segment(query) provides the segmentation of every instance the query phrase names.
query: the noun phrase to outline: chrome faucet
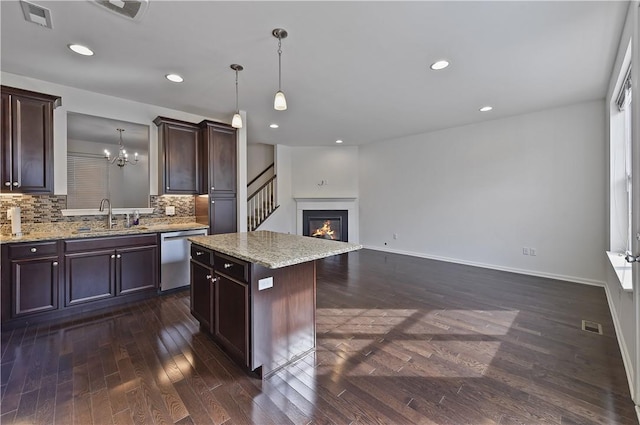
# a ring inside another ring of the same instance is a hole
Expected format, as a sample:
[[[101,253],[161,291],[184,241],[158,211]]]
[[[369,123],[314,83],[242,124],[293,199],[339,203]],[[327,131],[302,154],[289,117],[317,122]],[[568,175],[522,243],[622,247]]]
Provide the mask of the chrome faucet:
[[[104,207],[105,201],[108,205],[108,210],[107,225],[107,229],[111,229],[113,225],[112,216],[112,209],[110,201],[108,198],[103,198],[100,203],[99,211],[102,212],[104,211]]]

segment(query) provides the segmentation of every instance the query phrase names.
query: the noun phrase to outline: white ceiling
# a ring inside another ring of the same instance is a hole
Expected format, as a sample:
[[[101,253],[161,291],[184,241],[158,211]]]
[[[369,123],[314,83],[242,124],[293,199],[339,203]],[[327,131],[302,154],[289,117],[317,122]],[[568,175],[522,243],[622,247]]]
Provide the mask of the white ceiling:
[[[0,1],[1,23],[1,67],[2,71],[184,111],[230,122],[235,106],[233,62],[245,66],[239,77],[240,107],[248,113],[248,142],[305,146],[333,145],[340,137],[347,146],[384,140],[580,102],[604,98],[628,5],[628,1],[476,1],[372,2],[166,1],[152,0],[141,22],[127,20],[86,1],[32,1],[51,10],[53,30],[25,21],[18,0]],[[273,109],[273,96],[277,88],[277,40],[270,33],[277,26],[286,29],[290,36],[282,41],[282,86],[290,108],[282,113]],[[84,44],[95,50],[95,57],[81,57],[65,47],[72,42]],[[430,63],[442,58],[450,60],[451,67],[437,72],[429,70]],[[184,84],[169,83],[163,76],[172,71],[185,76]],[[486,103],[495,107],[490,113],[477,112]],[[273,121],[281,126],[275,130],[268,128]]]

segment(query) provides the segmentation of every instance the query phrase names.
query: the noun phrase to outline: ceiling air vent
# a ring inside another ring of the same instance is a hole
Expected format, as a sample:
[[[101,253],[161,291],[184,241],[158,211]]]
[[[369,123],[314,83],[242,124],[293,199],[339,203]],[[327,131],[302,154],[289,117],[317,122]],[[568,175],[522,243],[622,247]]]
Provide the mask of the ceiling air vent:
[[[148,0],[93,0],[93,3],[121,16],[131,20],[140,21],[142,18],[148,6]]]
[[[31,3],[27,1],[21,0],[20,3],[24,14],[25,20],[51,29],[52,27],[51,14],[50,10],[41,6]]]

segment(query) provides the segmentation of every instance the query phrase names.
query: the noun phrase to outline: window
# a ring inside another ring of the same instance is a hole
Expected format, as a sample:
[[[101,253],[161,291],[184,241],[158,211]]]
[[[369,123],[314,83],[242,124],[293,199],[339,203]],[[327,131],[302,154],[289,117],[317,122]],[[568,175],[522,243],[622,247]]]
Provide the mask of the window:
[[[631,265],[626,262],[623,255],[630,252],[632,248],[632,207],[633,203],[632,180],[632,123],[633,119],[632,110],[632,89],[630,55],[627,55],[626,65],[622,68],[610,106],[610,244],[608,256],[624,290],[633,290],[633,271]]]

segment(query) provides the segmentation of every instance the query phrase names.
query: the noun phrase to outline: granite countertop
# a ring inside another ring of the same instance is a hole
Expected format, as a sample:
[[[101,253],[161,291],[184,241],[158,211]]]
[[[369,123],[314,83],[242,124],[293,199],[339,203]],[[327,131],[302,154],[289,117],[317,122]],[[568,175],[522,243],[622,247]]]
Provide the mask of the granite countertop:
[[[192,243],[229,255],[233,257],[273,269],[289,266],[361,249],[363,245],[302,236],[266,231],[256,231],[247,233],[234,233],[204,236],[196,236],[188,238]]]
[[[208,229],[207,225],[191,222],[185,222],[183,223],[161,223],[143,224],[136,226],[132,226],[128,228],[118,227],[109,230],[105,228],[92,228],[87,231],[81,227],[57,228],[52,227],[50,231],[43,230],[35,231],[27,231],[22,236],[0,235],[0,244],[23,242],[48,241],[64,239],[73,239],[110,236],[131,235],[155,233],[189,230],[202,229]]]

